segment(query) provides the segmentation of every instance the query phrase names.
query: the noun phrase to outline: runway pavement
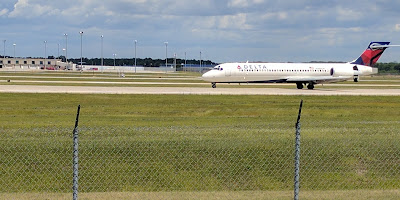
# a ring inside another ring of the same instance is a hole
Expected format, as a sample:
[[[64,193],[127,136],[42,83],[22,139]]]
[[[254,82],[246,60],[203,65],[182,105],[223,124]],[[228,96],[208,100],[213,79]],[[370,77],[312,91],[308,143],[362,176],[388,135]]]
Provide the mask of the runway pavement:
[[[328,95],[346,95],[369,96],[400,96],[400,89],[354,89],[355,88],[349,89],[317,88],[313,90],[301,89],[303,90],[296,89],[274,88],[214,88],[192,87],[110,87],[88,86],[49,86],[27,85],[0,85],[0,93],[59,93],[82,94],[170,94],[193,95],[317,95],[321,96]]]

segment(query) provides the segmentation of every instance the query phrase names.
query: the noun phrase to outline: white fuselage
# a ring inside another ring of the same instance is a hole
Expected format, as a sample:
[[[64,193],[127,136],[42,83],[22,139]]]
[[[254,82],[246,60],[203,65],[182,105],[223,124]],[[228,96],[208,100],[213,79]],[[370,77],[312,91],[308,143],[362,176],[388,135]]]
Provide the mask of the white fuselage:
[[[311,82],[315,83],[343,81],[344,80],[351,79],[356,76],[373,74],[378,72],[371,67],[362,65],[356,65],[348,63],[225,63],[217,66],[203,75],[203,80],[215,83],[239,83],[262,82],[295,82],[304,83]]]

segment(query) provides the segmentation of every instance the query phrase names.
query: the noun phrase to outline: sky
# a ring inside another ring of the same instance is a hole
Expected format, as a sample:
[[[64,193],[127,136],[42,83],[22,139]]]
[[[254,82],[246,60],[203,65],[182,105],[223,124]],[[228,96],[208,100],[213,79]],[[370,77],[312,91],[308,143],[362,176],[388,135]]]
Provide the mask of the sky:
[[[82,39],[83,57],[100,58],[103,44],[103,56],[111,59],[115,53],[117,58],[133,58],[135,54],[135,39],[137,58],[165,58],[167,41],[168,58],[176,55],[180,58],[196,59],[210,60],[217,62],[244,62],[248,61],[279,62],[340,61],[352,61],[362,53],[371,41],[389,41],[393,44],[400,44],[400,0],[284,0],[280,1],[272,0],[101,0],[0,0],[0,54],[4,55],[4,46],[7,55],[14,56],[14,48],[16,57],[42,57],[46,55],[65,55],[66,38],[63,34],[67,34],[68,58],[79,58],[81,53],[81,36],[78,32],[83,31]],[[400,48],[388,48],[381,58],[380,62],[400,62]]]

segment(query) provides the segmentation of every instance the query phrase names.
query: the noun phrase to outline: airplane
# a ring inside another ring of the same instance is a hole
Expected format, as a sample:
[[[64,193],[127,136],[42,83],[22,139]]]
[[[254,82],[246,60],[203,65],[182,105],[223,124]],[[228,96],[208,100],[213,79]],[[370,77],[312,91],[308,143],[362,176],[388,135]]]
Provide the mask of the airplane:
[[[359,58],[351,62],[345,63],[248,63],[226,63],[215,66],[213,69],[203,74],[201,78],[205,81],[211,82],[212,88],[216,88],[216,83],[296,83],[298,89],[303,89],[303,86],[307,86],[308,89],[313,90],[315,84],[319,84],[327,82],[338,82],[353,79],[354,82],[358,82],[361,75],[369,75],[378,73],[378,69],[373,67],[385,50],[387,48],[391,46],[400,46],[400,45],[389,45],[391,42],[371,42]]]

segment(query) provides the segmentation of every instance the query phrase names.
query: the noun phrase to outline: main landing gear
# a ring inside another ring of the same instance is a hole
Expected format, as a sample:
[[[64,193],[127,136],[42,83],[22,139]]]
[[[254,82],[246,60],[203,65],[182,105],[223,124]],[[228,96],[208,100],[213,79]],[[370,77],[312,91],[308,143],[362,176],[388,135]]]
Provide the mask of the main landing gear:
[[[212,88],[216,88],[216,83],[214,82],[211,83]]]
[[[307,86],[307,88],[311,90],[314,89],[314,83],[310,82]]]
[[[314,89],[314,83],[313,82],[309,82],[307,86],[307,88],[311,90]],[[297,87],[297,89],[303,89],[304,86],[303,83],[296,83]]]

